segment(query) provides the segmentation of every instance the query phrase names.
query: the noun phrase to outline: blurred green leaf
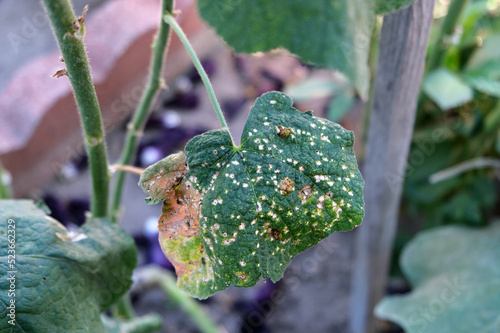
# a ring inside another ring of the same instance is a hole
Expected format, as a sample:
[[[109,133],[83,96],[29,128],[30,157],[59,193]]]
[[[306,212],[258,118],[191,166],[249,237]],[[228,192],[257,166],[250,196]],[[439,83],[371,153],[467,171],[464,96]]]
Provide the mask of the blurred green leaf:
[[[473,96],[473,90],[459,77],[445,68],[440,68],[426,75],[423,82],[423,91],[444,111],[464,104],[472,100]]]
[[[464,76],[464,81],[470,86],[479,91],[487,94],[491,96],[498,97],[500,98],[500,81],[495,80],[481,77]]]
[[[342,86],[334,82],[332,78],[310,78],[304,80],[297,84],[289,86],[283,91],[292,98],[296,102],[308,101],[309,100],[328,97],[340,90],[342,90]]]
[[[341,71],[353,82],[356,89],[363,98],[367,98],[369,82],[368,56],[371,33],[375,17],[371,0],[342,0],[326,2],[320,1],[285,0],[255,0],[251,1],[235,0],[199,0],[198,5],[201,15],[236,52],[251,53],[283,47],[300,57],[305,62]]]
[[[407,246],[401,258],[401,266],[406,276],[414,288],[412,292],[406,295],[385,297],[375,308],[375,314],[380,318],[392,321],[400,325],[408,333],[500,332],[499,310],[500,306],[500,266],[497,261],[500,256],[500,223],[496,222],[486,228],[478,229],[454,226],[444,227],[422,232]]]
[[[333,97],[328,110],[328,117],[331,121],[338,122],[344,117],[347,112],[351,109],[355,102],[355,96],[354,91],[346,89],[346,90],[340,92]]]
[[[491,61],[499,61],[500,53],[500,34],[495,34],[487,37],[483,40],[482,46],[477,49],[471,57],[467,65],[466,69],[469,71],[480,67]]]

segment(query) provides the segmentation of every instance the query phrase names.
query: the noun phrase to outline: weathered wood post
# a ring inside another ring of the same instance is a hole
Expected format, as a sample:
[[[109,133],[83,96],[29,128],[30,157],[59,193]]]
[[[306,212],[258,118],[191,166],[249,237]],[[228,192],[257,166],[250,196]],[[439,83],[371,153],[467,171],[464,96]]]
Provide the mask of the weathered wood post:
[[[351,307],[350,330],[354,333],[376,332],[376,322],[373,316],[373,309],[383,296],[386,283],[386,279],[393,241],[397,226],[397,218],[408,153],[413,130],[417,99],[419,94],[430,28],[433,17],[434,0],[418,0],[412,5],[384,17],[381,36],[377,75],[376,73],[372,110],[368,133],[367,152],[364,165],[365,189],[365,220],[356,235],[353,275],[351,287]]]

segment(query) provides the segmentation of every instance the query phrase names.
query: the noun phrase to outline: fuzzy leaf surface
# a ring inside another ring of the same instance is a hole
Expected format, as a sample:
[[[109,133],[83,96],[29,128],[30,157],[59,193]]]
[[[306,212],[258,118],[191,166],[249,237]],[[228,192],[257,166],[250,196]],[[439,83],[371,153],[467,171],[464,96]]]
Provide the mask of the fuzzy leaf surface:
[[[291,99],[283,93],[270,92],[257,99],[244,128],[240,147],[234,147],[229,133],[225,130],[210,131],[194,138],[187,145],[185,151],[189,171],[181,184],[168,192],[171,197],[165,200],[159,226],[161,246],[168,257],[175,254],[175,261],[184,263],[181,268],[176,266],[179,286],[189,294],[202,299],[231,285],[245,287],[252,286],[262,277],[276,281],[281,278],[290,260],[299,253],[314,245],[334,232],[350,230],[361,223],[363,216],[363,190],[364,182],[358,169],[353,149],[353,133],[332,122],[312,116],[312,112],[303,113],[293,108]],[[140,179],[147,194],[147,184],[155,186],[151,181]],[[166,174],[168,169],[159,173]]]
[[[375,18],[372,0],[305,1],[301,0],[198,0],[200,14],[237,53],[252,53],[260,51],[267,51],[281,47],[285,48],[306,62],[341,71],[351,80],[361,96],[367,97],[369,84],[368,53],[372,27]]]
[[[126,292],[132,283],[131,276],[136,264],[137,254],[133,239],[120,227],[104,219],[91,219],[75,232],[69,233],[63,225],[51,218],[31,201],[25,200],[1,200],[0,205],[0,249],[4,259],[0,263],[0,291],[0,318],[0,332],[106,332],[99,315]],[[12,270],[16,271],[15,276],[15,326],[10,325],[6,319],[10,298],[7,292],[10,286],[9,281],[5,278]],[[15,266],[10,267],[6,258],[9,244],[8,237],[8,225],[15,224]],[[9,220],[16,221],[9,224]]]
[[[443,227],[422,232],[406,247],[401,258],[402,269],[414,288],[412,292],[406,295],[385,297],[377,306],[375,312],[378,317],[398,323],[407,333],[431,333],[478,332],[491,333],[500,331],[500,295],[498,291],[500,287],[500,266],[497,261],[500,256],[500,223],[497,222],[483,229],[454,226]]]

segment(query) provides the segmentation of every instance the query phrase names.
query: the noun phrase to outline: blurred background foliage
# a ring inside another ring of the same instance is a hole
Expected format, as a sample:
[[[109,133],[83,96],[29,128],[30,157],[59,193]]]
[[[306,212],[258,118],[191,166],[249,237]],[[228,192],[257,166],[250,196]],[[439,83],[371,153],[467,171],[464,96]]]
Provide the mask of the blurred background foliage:
[[[436,183],[428,181],[431,175],[444,169],[452,167],[462,162],[480,158],[498,158],[500,154],[500,43],[500,9],[498,1],[477,0],[464,2],[462,11],[458,13],[452,35],[441,37],[440,32],[444,28],[446,16],[439,17],[435,20],[428,51],[431,58],[425,73],[421,97],[419,103],[412,146],[410,151],[403,197],[404,207],[404,214],[413,219],[423,219],[423,228],[455,223],[475,226],[487,224],[493,214],[498,202],[498,171],[491,168],[477,168]],[[443,53],[438,63],[432,63],[432,56],[437,52],[436,48],[441,48]],[[446,13],[448,7],[438,0],[436,13]]]

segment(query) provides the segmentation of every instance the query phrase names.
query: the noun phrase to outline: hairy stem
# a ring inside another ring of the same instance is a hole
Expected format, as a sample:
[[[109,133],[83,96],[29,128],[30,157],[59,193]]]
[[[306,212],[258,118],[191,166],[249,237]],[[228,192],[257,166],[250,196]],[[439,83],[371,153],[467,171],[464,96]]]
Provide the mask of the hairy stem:
[[[223,128],[229,130],[229,129],[221,109],[210,81],[202,65],[189,41],[179,25],[177,23],[175,19],[171,14],[164,15],[164,20],[169,24],[178,36],[181,41],[186,49],[206,88],[208,92],[211,101],[220,123]]]
[[[434,45],[432,53],[429,58],[428,71],[438,68],[441,64],[444,56],[448,47],[446,39],[452,36],[454,32],[457,23],[464,9],[470,0],[452,0],[449,6],[448,11],[440,31],[437,39]]]
[[[69,0],[43,0],[46,8],[66,66],[67,73],[73,89],[83,127],[86,148],[88,156],[92,181],[92,189],[91,212],[93,217],[103,217],[107,216],[109,176],[108,169],[108,162],[104,139],[104,133],[100,110],[94,86],[92,80],[88,60],[83,41],[85,30],[83,23],[76,18]]]
[[[174,0],[163,0],[162,3],[160,24],[157,35],[152,47],[153,51],[150,65],[149,82],[141,97],[141,99],[135,112],[132,120],[128,127],[124,148],[117,164],[124,165],[131,164],[136,152],[140,136],[151,109],[151,105],[157,94],[161,86],[161,77],[163,62],[168,43],[170,30],[169,25],[163,20],[162,16],[166,13],[171,13],[173,9]],[[118,171],[116,175],[116,181],[113,192],[112,213],[112,220],[117,221],[119,217],[123,188],[126,175],[124,171]]]
[[[1,164],[0,165],[0,199],[9,199],[11,196],[11,190],[10,186],[11,182],[11,177],[9,173],[4,169],[3,168]]]

